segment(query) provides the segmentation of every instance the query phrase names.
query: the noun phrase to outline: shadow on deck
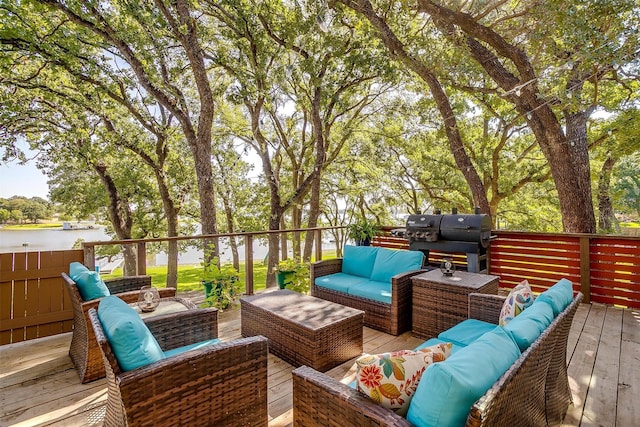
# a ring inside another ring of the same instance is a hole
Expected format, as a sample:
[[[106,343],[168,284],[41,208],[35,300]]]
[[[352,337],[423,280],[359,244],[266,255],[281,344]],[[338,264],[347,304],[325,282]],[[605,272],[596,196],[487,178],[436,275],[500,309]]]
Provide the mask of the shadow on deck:
[[[636,404],[640,390],[640,311],[628,310],[597,304],[581,304],[575,316],[568,343],[569,378],[575,402],[569,408],[564,425],[640,426],[640,407]],[[93,426],[102,424],[106,394],[105,379],[82,385],[68,355],[71,333],[54,336],[0,347],[0,426]],[[295,367],[269,354],[268,403],[271,426],[286,426],[292,424],[292,389],[291,372]],[[422,342],[408,333],[395,337],[364,327],[364,351],[370,353],[413,348]],[[220,314],[219,334],[222,341],[240,338],[240,307]],[[352,360],[327,372],[332,377],[348,382],[352,379],[354,369]],[[198,300],[198,294],[182,295]]]

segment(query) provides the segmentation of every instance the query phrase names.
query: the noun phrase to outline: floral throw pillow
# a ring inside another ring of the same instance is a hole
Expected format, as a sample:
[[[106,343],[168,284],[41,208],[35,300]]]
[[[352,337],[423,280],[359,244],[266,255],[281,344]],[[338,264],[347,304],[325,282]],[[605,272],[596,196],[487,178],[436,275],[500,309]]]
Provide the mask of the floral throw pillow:
[[[356,360],[357,369],[356,380],[357,389],[379,404],[394,411],[402,416],[406,415],[411,399],[417,388],[419,380],[429,364],[445,360],[450,355],[452,343],[444,343],[434,346],[425,348],[418,351],[403,350],[394,352],[374,355],[365,354]]]
[[[527,280],[525,279],[510,291],[504,303],[499,316],[499,325],[504,326],[511,320],[532,304],[534,300],[530,286]]]

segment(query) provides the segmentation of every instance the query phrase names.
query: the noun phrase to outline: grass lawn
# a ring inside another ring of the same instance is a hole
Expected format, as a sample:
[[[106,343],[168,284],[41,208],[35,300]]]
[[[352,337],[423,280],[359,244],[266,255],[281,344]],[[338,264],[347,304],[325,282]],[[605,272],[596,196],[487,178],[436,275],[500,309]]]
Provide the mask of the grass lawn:
[[[62,228],[62,222],[47,222],[49,223],[23,224],[6,224],[1,227],[5,230],[24,230],[43,229]]]
[[[200,282],[202,275],[202,267],[190,265],[178,265],[178,281],[177,290],[180,291],[204,290]],[[158,287],[165,287],[167,274],[166,266],[147,266],[147,274],[152,276],[152,285]],[[254,290],[260,290],[266,288],[267,267],[260,261],[254,262]],[[100,274],[103,279],[122,277],[123,273],[122,268],[120,267],[113,270],[112,274]],[[240,263],[240,283],[244,288],[245,280],[245,267],[244,263]],[[335,250],[328,250],[323,252],[323,259],[330,259],[336,257]]]

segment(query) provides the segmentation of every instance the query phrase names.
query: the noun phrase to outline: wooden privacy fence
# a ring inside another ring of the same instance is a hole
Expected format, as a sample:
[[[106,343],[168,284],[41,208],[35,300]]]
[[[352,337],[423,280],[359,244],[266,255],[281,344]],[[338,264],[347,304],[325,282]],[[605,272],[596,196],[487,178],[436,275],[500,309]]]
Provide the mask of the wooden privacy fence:
[[[72,331],[73,317],[71,300],[61,278],[61,272],[68,271],[69,264],[74,261],[83,262],[83,250],[6,253],[0,254],[0,345]]]

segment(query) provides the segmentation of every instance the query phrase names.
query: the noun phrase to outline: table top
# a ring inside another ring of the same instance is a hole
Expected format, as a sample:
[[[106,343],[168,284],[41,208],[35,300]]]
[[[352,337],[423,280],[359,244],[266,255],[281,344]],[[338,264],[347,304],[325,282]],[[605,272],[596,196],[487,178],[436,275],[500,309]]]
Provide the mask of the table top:
[[[500,280],[498,276],[462,271],[455,271],[453,276],[444,276],[438,268],[430,271],[413,276],[412,281],[413,283],[428,282],[443,284],[448,284],[454,286],[466,287],[474,289],[478,289],[496,280]]]
[[[245,296],[241,298],[241,302],[245,302],[265,310],[276,314],[293,322],[299,323],[314,329],[321,328],[343,320],[352,316],[359,315],[365,315],[363,311],[352,308],[311,296],[285,289],[269,292],[265,292],[250,296]]]
[[[192,309],[197,308],[191,301],[183,298],[172,297],[170,298],[160,298],[160,302],[158,306],[154,311],[148,312],[143,312],[139,307],[137,302],[128,304],[134,308],[141,318],[144,318],[183,311],[186,311]]]

